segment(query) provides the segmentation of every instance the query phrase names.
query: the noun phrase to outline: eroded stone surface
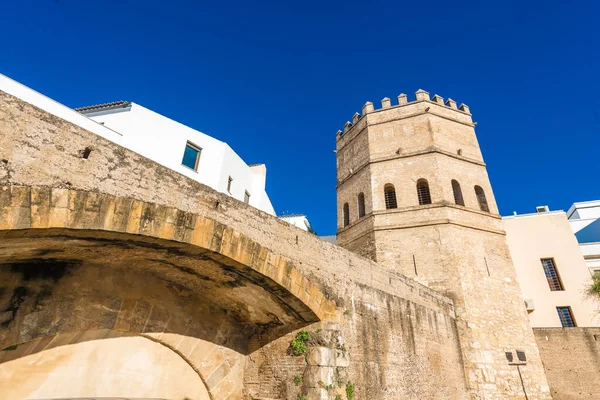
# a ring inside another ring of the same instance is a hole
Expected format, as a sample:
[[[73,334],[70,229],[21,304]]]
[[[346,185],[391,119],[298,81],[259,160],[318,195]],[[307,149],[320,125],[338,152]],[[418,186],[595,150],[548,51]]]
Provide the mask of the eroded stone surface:
[[[293,394],[293,376],[305,373],[306,358],[290,356],[288,351],[293,332],[281,337],[293,324],[283,317],[285,329],[280,331],[264,309],[256,315],[245,311],[244,304],[258,295],[276,308],[286,304],[300,316],[290,321],[334,321],[339,323],[340,344],[345,344],[349,362],[345,379],[354,383],[357,398],[381,399],[414,398],[468,398],[456,331],[452,301],[386,267],[360,257],[202,185],[116,145],[0,92],[0,159],[7,161],[0,163],[0,230],[12,240],[21,240],[18,251],[39,250],[33,228],[43,231],[40,236],[58,243],[58,238],[42,233],[65,227],[78,233],[69,239],[84,246],[79,248],[90,255],[69,258],[83,262],[69,266],[76,272],[59,277],[55,287],[67,282],[90,282],[90,286],[77,287],[72,294],[66,286],[40,301],[42,309],[36,311],[37,293],[55,280],[52,276],[30,281],[32,293],[21,290],[23,274],[12,272],[8,293],[3,293],[2,318],[10,320],[5,334],[17,340],[39,331],[57,329],[54,320],[63,321],[63,331],[112,325],[119,330],[150,330],[142,334],[167,343],[175,351],[184,355],[210,386],[213,398],[241,398],[242,387],[253,398],[286,399]],[[185,257],[168,251],[145,258],[152,251],[129,248],[114,249],[124,260],[98,252],[98,239],[107,234],[112,242],[120,234],[135,235],[139,242],[177,242],[166,247],[194,246],[212,258],[182,265],[211,278],[209,264],[220,270],[221,281],[211,283],[175,267]],[[253,332],[246,347],[254,350],[242,363],[226,346],[237,346],[232,326],[241,325]],[[227,260],[234,260],[245,284],[220,292],[218,286],[235,280]],[[34,256],[46,260],[54,258],[66,262],[59,253]],[[81,159],[80,149],[94,148],[88,160]],[[256,328],[262,320],[264,333],[274,333],[266,339]],[[10,265],[10,248],[4,250],[5,265]],[[324,389],[310,388],[314,396],[322,396]],[[250,278],[255,272],[264,278],[258,281]],[[200,319],[204,309],[212,319]],[[210,290],[214,297],[204,296],[202,290]],[[54,304],[53,313],[43,307]],[[317,331],[319,323],[306,328]]]

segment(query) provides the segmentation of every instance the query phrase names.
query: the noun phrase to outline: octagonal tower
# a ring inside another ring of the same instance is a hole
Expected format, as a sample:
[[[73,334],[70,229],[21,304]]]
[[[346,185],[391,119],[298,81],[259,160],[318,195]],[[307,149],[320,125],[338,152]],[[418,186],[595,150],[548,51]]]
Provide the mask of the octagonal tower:
[[[449,99],[445,103],[442,97],[418,90],[415,101],[409,102],[405,94],[398,95],[398,104],[392,106],[390,98],[384,98],[378,110],[369,102],[336,135],[338,221],[337,242],[341,246],[372,259],[447,295],[454,300],[466,376],[473,398],[492,399],[550,398],[549,389],[533,333],[531,329],[490,182],[477,139],[469,107]]]

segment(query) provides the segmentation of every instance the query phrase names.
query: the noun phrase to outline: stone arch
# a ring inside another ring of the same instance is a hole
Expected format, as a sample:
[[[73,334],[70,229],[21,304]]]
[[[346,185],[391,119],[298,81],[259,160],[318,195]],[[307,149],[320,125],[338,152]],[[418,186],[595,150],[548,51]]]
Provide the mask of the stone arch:
[[[214,390],[225,385],[229,390],[236,385],[236,379],[227,380],[239,358],[292,331],[321,320],[335,320],[337,315],[335,302],[326,298],[322,291],[284,258],[221,223],[202,216],[155,204],[93,192],[58,188],[7,186],[0,189],[0,348],[27,342],[39,337],[50,337],[73,331],[107,330],[131,332],[161,341],[186,357],[193,357],[200,343],[219,353],[218,373],[208,376],[206,383],[214,399],[226,398],[228,390],[213,394]]]

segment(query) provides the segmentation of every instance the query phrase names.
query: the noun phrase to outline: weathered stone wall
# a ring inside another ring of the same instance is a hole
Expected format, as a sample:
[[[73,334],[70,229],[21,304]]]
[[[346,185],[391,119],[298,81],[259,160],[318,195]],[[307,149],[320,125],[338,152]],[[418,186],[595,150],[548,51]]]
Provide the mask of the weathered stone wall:
[[[554,400],[600,399],[600,328],[535,328],[533,329]]]
[[[139,235],[143,239],[156,238],[192,244],[196,243],[224,255],[220,261],[237,260],[270,278],[262,281],[266,288],[274,282],[286,288],[281,294],[293,293],[302,304],[336,326],[309,327],[339,333],[335,346],[329,340],[312,346],[330,349],[322,353],[335,353],[336,357],[309,357],[304,368],[309,393],[315,398],[327,392],[322,386],[335,377],[330,373],[345,356],[336,352],[347,353],[349,360],[344,376],[354,384],[357,398],[396,399],[403,396],[422,399],[433,398],[467,398],[452,302],[447,298],[387,268],[355,255],[231,198],[216,192],[119,146],[0,92],[0,186],[4,186],[6,212],[0,219],[7,229],[38,227],[42,230],[58,226],[100,231],[108,229]],[[302,365],[297,359],[292,360],[282,351],[288,347],[292,333],[249,355],[246,371],[247,392],[257,398],[285,398],[290,394],[282,390]],[[198,351],[188,348],[197,338],[183,327],[179,330],[161,334],[192,335],[189,339],[174,337],[174,347],[183,354]],[[54,190],[67,192],[67,205],[53,212]],[[226,338],[221,337],[216,347],[205,351],[219,351],[219,346],[229,346]],[[240,364],[226,362],[221,358],[218,370]],[[93,149],[88,160],[80,156],[85,148]],[[123,224],[114,222],[119,212],[124,213]],[[173,267],[163,262],[163,271],[173,271]],[[274,295],[279,289],[272,285],[267,291]],[[271,376],[260,372],[270,368],[275,371]],[[335,313],[322,305],[335,304]],[[256,279],[252,272],[240,267],[241,271]],[[192,284],[185,281],[185,270],[178,283]],[[21,321],[28,317],[17,312],[16,318]],[[286,272],[297,271],[287,282]],[[244,316],[233,306],[227,310]],[[174,314],[185,315],[184,310],[174,309]],[[217,295],[211,301],[219,303],[221,295]],[[229,391],[237,383],[228,381]],[[51,214],[43,219],[44,210]],[[219,318],[210,324],[220,324]]]
[[[451,315],[432,310],[366,286],[352,284],[345,289],[349,291],[343,297],[351,299],[346,305],[343,319],[339,327],[341,345],[328,347],[327,353],[332,354],[340,351],[350,360],[349,367],[337,374],[340,363],[331,362],[332,356],[322,357],[325,361],[314,379],[315,366],[310,366],[314,349],[310,346],[307,356],[292,356],[288,351],[293,334],[274,341],[248,357],[245,377],[246,387],[253,398],[293,399],[298,391],[293,382],[296,375],[304,378],[300,390],[311,386],[311,381],[320,381],[319,388],[332,386],[329,390],[321,390],[315,398],[333,398],[334,394],[343,392],[348,381],[354,384],[357,399],[396,399],[407,398],[430,399],[470,399],[465,383],[461,354],[454,320]],[[319,330],[331,329],[330,324],[314,324],[308,328],[312,335],[318,335]],[[316,347],[323,347],[317,339]],[[302,370],[308,364],[310,369]],[[324,397],[327,391],[331,397]]]

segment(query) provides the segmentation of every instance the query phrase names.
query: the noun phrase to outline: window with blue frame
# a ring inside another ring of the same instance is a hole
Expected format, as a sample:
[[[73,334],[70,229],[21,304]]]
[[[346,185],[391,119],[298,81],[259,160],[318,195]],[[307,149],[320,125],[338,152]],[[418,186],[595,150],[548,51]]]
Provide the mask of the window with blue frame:
[[[197,172],[200,158],[201,150],[203,150],[199,147],[189,142],[187,142],[183,157],[182,164],[183,165]]]
[[[562,327],[576,327],[576,325],[572,312],[571,307],[566,306],[568,307],[557,307],[557,311],[562,325]]]

